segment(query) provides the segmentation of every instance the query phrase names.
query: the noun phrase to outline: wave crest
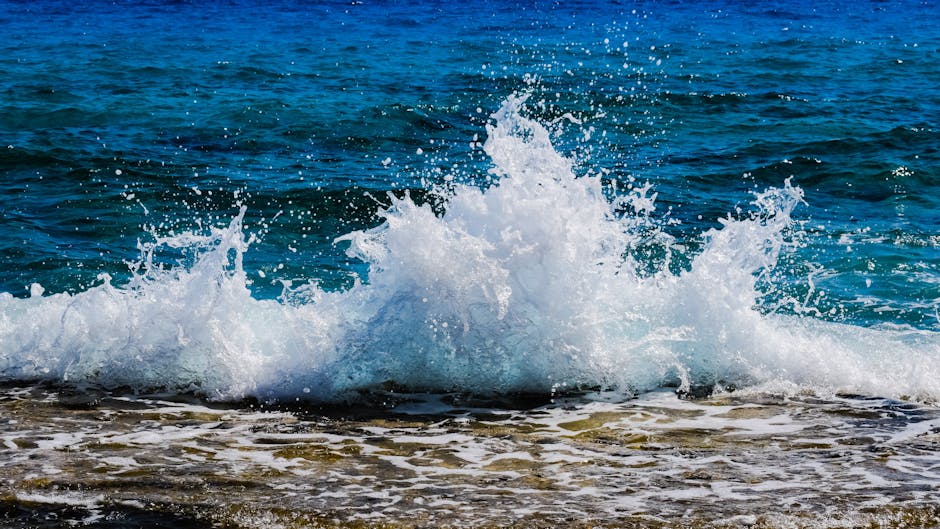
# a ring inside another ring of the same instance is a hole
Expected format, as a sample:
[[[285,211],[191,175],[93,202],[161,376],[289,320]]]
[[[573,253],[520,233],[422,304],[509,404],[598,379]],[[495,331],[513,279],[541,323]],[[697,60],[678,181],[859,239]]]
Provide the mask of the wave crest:
[[[300,397],[331,401],[393,381],[414,390],[490,393],[563,391],[580,388],[615,388],[627,394],[670,385],[689,392],[694,386],[792,388],[936,399],[940,396],[940,340],[935,333],[870,329],[760,311],[760,285],[791,243],[792,211],[802,200],[802,191],[788,183],[755,195],[752,214],[721,220],[721,227],[701,234],[705,244],[686,271],[669,271],[668,252],[680,251],[663,231],[655,231],[668,259],[651,270],[630,251],[649,237],[656,197],[646,185],[612,201],[606,196],[599,177],[575,177],[571,161],[555,151],[547,128],[525,115],[525,96],[513,96],[493,115],[484,149],[493,161],[488,189],[457,185],[449,189],[442,214],[405,197],[393,198],[380,226],[338,237],[351,255],[369,264],[369,279],[341,292],[324,292],[312,282],[277,301],[252,298],[241,260],[253,240],[242,232],[242,211],[226,228],[159,238],[144,247],[129,284],[117,287],[109,281],[80,293],[42,296],[38,285],[28,300],[0,294],[0,374],[7,379],[48,379],[113,387],[194,392],[219,399]],[[163,268],[154,263],[153,253],[166,248],[196,252],[191,265]]]

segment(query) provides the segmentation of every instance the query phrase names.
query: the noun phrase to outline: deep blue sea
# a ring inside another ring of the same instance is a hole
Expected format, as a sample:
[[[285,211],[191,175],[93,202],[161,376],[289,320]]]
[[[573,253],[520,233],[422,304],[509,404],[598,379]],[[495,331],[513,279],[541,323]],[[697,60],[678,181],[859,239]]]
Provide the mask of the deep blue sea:
[[[470,2],[11,2],[0,2],[0,291],[0,372],[6,380],[52,380],[148,390],[192,391],[211,398],[302,397],[327,400],[392,383],[419,390],[495,393],[601,388],[633,394],[665,386],[683,389],[782,386],[936,401],[940,396],[940,36],[936,3],[908,0],[844,2],[506,2]]]

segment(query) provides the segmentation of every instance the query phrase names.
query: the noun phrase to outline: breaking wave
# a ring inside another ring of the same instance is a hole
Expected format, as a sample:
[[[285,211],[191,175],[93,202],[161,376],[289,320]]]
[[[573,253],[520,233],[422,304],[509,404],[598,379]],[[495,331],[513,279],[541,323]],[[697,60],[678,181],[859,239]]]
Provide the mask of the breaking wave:
[[[612,199],[597,176],[576,177],[570,160],[555,151],[545,126],[525,116],[525,96],[513,96],[493,116],[484,149],[492,160],[492,184],[485,189],[457,184],[448,189],[443,213],[406,197],[393,199],[378,228],[346,234],[336,240],[369,266],[368,279],[340,292],[323,291],[313,282],[287,291],[279,300],[253,298],[241,260],[253,240],[242,228],[243,211],[225,228],[165,237],[144,246],[130,282],[115,286],[109,278],[81,293],[43,295],[42,286],[34,285],[29,299],[0,294],[0,377],[9,380],[47,380],[106,387],[193,392],[215,400],[240,398],[338,400],[391,382],[415,391],[459,391],[480,394],[524,392],[551,393],[601,387],[631,394],[660,387],[754,388],[763,391],[849,392],[926,400],[940,399],[940,336],[925,330],[867,328],[760,309],[761,285],[790,243],[791,211],[802,201],[802,191],[788,182],[755,195],[751,214],[723,219],[720,228],[702,233],[703,247],[679,273],[667,264],[677,245],[650,224],[656,196],[644,185]],[[649,241],[652,232],[662,250],[662,262],[652,269],[632,250]],[[197,256],[189,266],[159,266],[153,255],[168,248]]]

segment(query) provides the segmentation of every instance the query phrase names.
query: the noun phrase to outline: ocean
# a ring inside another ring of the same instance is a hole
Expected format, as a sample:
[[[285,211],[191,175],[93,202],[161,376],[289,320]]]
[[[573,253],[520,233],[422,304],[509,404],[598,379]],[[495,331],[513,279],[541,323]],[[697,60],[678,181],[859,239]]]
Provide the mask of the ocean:
[[[69,2],[0,0],[0,461],[0,527],[940,527],[940,30],[940,7],[929,1],[794,2],[390,1]]]

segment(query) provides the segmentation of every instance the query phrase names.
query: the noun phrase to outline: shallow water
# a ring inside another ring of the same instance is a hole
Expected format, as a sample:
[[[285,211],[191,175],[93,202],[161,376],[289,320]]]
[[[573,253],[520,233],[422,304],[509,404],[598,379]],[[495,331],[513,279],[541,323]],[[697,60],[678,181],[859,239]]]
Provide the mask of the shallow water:
[[[370,407],[228,406],[34,386],[5,387],[1,404],[5,422],[0,453],[5,461],[2,497],[5,526],[60,526],[65,523],[97,527],[144,525],[252,527],[351,526],[448,526],[841,527],[935,527],[940,521],[940,412],[935,408],[888,400],[847,396],[830,399],[730,394],[683,401],[670,391],[651,392],[629,402],[616,395],[594,393],[557,399],[485,399],[456,395],[374,394]]]

